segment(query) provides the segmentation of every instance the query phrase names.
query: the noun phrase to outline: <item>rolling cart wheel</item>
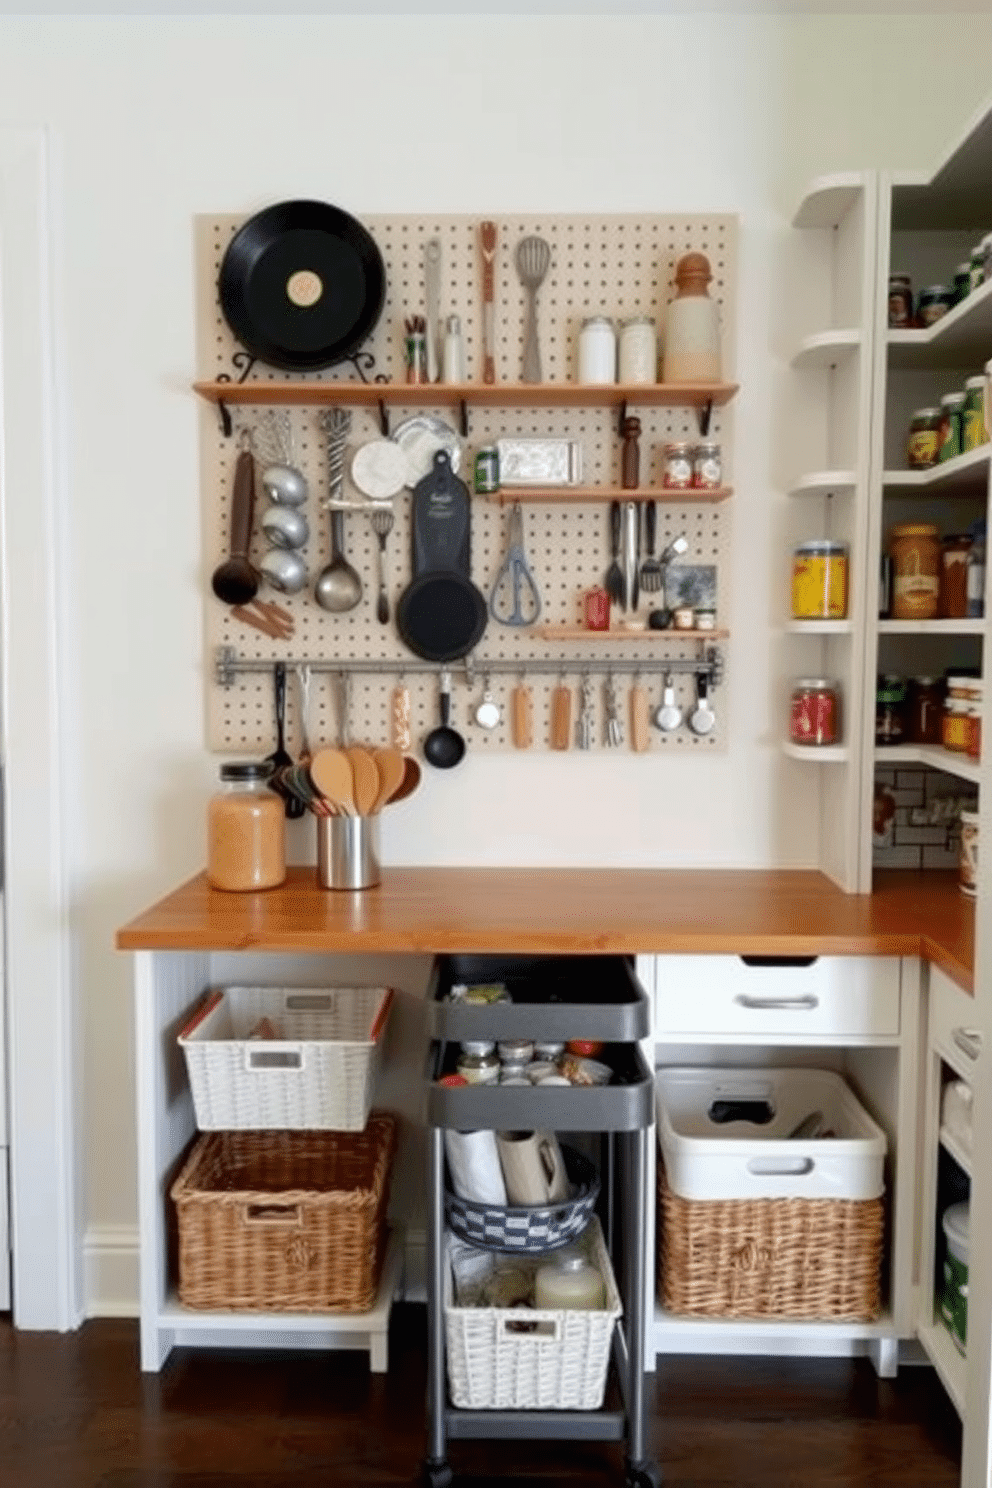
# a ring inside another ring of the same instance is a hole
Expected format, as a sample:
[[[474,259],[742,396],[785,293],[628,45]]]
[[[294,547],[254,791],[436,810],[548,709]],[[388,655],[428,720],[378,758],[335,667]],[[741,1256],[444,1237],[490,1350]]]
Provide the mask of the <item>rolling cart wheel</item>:
[[[660,1488],[662,1477],[660,1470],[656,1463],[649,1461],[644,1461],[636,1463],[626,1462],[625,1479],[626,1488]]]
[[[450,1488],[453,1480],[453,1471],[447,1460],[443,1459],[426,1459],[423,1466],[423,1480],[424,1488]]]

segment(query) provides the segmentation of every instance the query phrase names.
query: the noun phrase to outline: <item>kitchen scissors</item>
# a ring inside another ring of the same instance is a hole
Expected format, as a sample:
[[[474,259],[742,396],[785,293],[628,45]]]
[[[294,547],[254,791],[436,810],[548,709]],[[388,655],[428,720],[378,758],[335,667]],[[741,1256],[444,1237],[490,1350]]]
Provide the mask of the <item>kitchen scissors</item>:
[[[522,509],[520,502],[514,502],[511,512],[508,535],[509,543],[505,559],[496,576],[490,595],[489,609],[492,616],[499,624],[518,627],[531,625],[539,618],[542,606],[539,588],[525,557]]]

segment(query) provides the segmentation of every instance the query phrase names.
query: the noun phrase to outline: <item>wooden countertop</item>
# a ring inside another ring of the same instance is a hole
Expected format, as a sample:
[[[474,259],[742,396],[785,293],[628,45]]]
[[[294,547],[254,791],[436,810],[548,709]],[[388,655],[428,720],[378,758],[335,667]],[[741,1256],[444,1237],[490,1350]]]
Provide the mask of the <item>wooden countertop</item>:
[[[754,955],[866,954],[922,956],[940,966],[959,986],[973,990],[974,905],[958,888],[955,874],[884,873],[871,895],[846,895],[816,870],[628,870],[387,867],[380,887],[353,894],[320,889],[313,868],[292,868],[284,886],[263,893],[238,895],[212,890],[201,873],[125,925],[117,934],[117,947],[126,950],[284,950],[320,952],[722,953]]]

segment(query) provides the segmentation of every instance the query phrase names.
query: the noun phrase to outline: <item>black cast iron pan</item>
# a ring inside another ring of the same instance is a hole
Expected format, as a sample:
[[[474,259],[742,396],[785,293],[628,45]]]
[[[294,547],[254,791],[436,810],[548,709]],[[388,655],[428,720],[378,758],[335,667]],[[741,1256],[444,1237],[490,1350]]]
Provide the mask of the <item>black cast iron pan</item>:
[[[486,627],[489,611],[484,597],[470,579],[470,498],[466,485],[452,472],[448,453],[442,449],[434,455],[434,468],[414,489],[412,507],[412,541],[413,579],[398,601],[396,617],[399,634],[411,651],[426,660],[442,663],[463,657],[476,646]]]
[[[359,222],[341,209],[319,201],[297,200],[274,204],[249,219],[233,237],[221,264],[218,287],[222,311],[237,340],[259,360],[281,369],[302,372],[328,367],[350,356],[373,330],[382,311],[386,286],[385,265],[375,241]]]

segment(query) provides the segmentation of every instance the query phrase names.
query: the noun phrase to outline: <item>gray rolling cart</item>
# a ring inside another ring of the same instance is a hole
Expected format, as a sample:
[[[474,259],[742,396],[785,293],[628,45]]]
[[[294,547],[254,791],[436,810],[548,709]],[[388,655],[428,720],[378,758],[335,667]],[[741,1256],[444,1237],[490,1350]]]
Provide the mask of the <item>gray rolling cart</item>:
[[[649,1007],[629,959],[617,956],[460,956],[437,958],[425,1008],[431,1044],[427,1070],[428,1184],[427,1261],[428,1329],[428,1448],[423,1470],[426,1488],[446,1488],[454,1481],[446,1450],[449,1439],[535,1439],[624,1441],[627,1488],[656,1488],[661,1475],[646,1455],[644,1410],[645,1216],[648,1143],[654,1120],[653,1076],[636,1042],[649,1034]],[[445,1173],[444,1129],[537,1129],[598,1134],[605,1157],[601,1178],[605,1230],[624,1310],[614,1329],[612,1367],[603,1408],[596,1410],[478,1410],[453,1407],[448,1393],[444,1307]],[[597,1058],[610,1064],[615,1074],[609,1085],[593,1087],[442,1086],[437,1080],[454,1067],[460,1041],[505,1037],[559,1040],[586,1038],[603,1040],[606,1048]],[[451,985],[504,982],[513,1001],[475,1006],[448,999]]]

